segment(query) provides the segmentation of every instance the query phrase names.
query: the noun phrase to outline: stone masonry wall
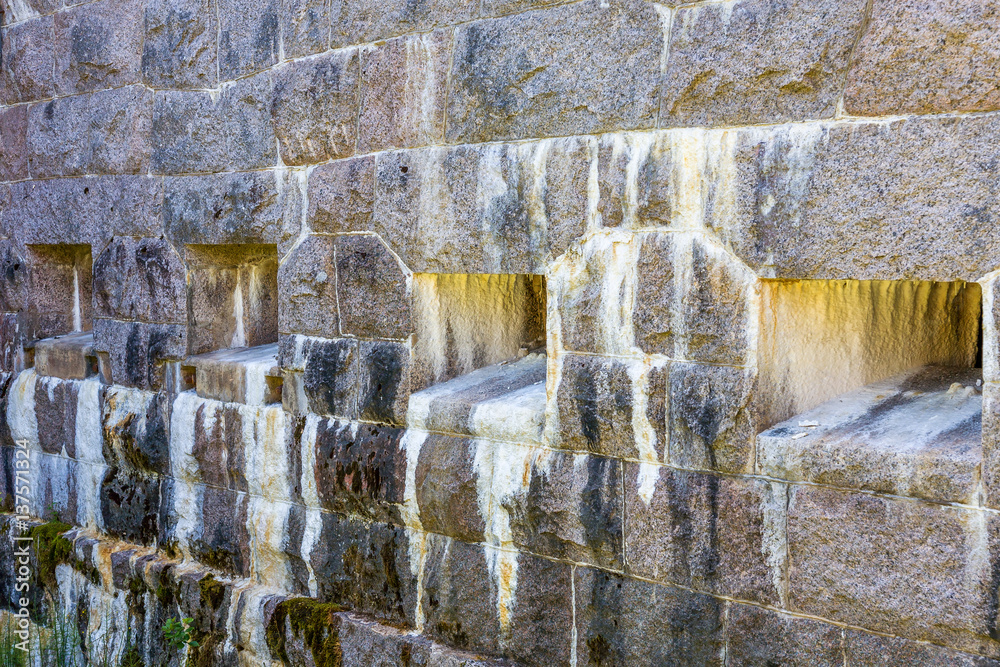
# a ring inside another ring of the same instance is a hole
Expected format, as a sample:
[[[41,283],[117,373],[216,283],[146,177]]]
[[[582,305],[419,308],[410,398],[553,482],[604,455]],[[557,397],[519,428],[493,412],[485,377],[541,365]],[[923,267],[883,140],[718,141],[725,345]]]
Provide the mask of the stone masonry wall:
[[[51,608],[78,619],[77,664],[92,664],[131,627],[142,665],[1000,665],[1000,310],[995,296],[1000,266],[1000,7],[989,0],[118,0],[0,0],[0,489],[6,513],[16,510],[18,448],[30,451],[30,514],[64,522],[66,552],[57,564],[38,562],[36,622]],[[881,381],[913,362],[983,367],[970,375],[912,376],[862,392],[851,441],[812,434],[809,418],[774,428],[782,405],[800,408],[832,363],[798,350],[816,339],[842,341],[839,377]],[[942,381],[963,421],[945,435],[881,416],[929,398]],[[200,647],[171,652],[158,628],[172,616],[192,617]],[[914,321],[924,322],[922,353],[872,341]],[[792,307],[771,309],[777,285],[819,280]],[[3,604],[15,609],[10,553],[0,553]],[[796,366],[796,394],[767,372]]]

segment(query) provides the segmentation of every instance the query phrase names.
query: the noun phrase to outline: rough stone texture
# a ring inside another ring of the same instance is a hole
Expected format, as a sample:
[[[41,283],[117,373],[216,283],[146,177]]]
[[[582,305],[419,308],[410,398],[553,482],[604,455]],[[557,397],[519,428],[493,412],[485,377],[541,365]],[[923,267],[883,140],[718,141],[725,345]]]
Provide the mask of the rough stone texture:
[[[562,360],[562,373],[557,393],[562,440],[562,446],[616,457],[637,458],[642,455],[650,455],[654,461],[662,461],[665,454],[667,418],[666,373],[664,369],[643,369],[641,364],[634,360],[616,360],[600,357],[567,354]],[[641,452],[636,442],[639,435],[635,433],[636,384],[632,378],[632,373],[644,373],[646,374],[645,393],[641,400],[646,404],[645,420],[652,436],[652,453]]]
[[[179,255],[169,243],[161,239],[135,239],[127,237],[115,237],[93,261],[94,300],[95,317],[168,324],[184,324],[187,316],[185,267]]]
[[[301,225],[301,194],[286,174],[279,172],[236,172],[207,176],[184,176],[163,178],[164,190],[162,224],[167,237],[176,244],[204,244],[277,243],[280,248],[289,248]]]
[[[625,466],[625,539],[628,558],[627,572],[632,575],[743,600],[776,605],[784,600],[786,570],[784,533],[786,490],[780,483],[725,477],[630,463]]]
[[[3,30],[3,49],[0,53],[0,104],[11,104],[36,100],[51,97],[54,91],[52,76],[54,57],[53,22],[52,17],[42,17],[37,19],[24,22]]]
[[[274,92],[274,82],[270,71],[241,79],[223,86],[218,108],[217,122],[222,123],[226,144],[226,154],[231,168],[239,170],[259,169],[275,165],[277,161],[277,148],[270,108]]]
[[[395,39],[362,52],[360,74],[361,80],[358,137],[358,152],[365,153],[392,148],[404,148],[438,143],[443,139],[446,107],[446,86],[451,57],[452,31],[437,31],[432,33]]]
[[[307,215],[309,227],[314,232],[328,233],[371,230],[374,205],[374,180],[375,158],[369,156],[332,162],[318,167],[310,173],[308,185],[309,198]]]
[[[995,111],[1000,103],[1000,90],[992,74],[1000,54],[1000,46],[993,31],[988,28],[997,21],[997,9],[990,2],[947,2],[928,5],[917,2],[890,2],[879,0],[873,3],[870,24],[858,46],[848,77],[844,98],[845,112],[854,115],[870,116],[915,113],[944,113],[960,111]]]
[[[700,594],[587,568],[577,568],[574,576],[577,628],[577,660],[587,664],[659,664],[722,665],[724,606],[719,600]]]
[[[215,4],[209,0],[151,0],[145,6],[142,62],[142,72],[145,83],[154,88],[210,88],[217,84],[217,53],[218,31]]]
[[[873,635],[853,630],[845,630],[845,648],[848,664],[864,667],[902,667],[906,665],[925,665],[929,667],[996,667],[1000,661],[980,656],[971,655],[933,645],[898,638]]]
[[[584,3],[467,24],[457,28],[448,115],[447,139],[451,142],[468,142],[591,133],[653,127],[655,123],[663,34],[660,17],[651,4],[637,0],[620,0],[611,5],[590,0]]]
[[[27,146],[28,106],[17,106],[0,111],[0,180],[5,181],[20,180],[28,177]]]
[[[336,264],[337,290],[342,334],[362,337],[388,339],[405,339],[412,331],[410,320],[410,299],[407,273],[380,240],[373,236],[340,235],[336,237]]]
[[[727,632],[729,639],[727,646],[727,660],[733,665],[763,665],[812,666],[827,665],[831,667],[855,663],[849,658],[845,661],[841,628],[813,620],[794,617],[732,602],[729,606]],[[920,661],[910,664],[925,664]]]
[[[722,126],[747,125],[833,117],[838,103],[850,55],[864,21],[865,0],[789,3],[773,0],[743,0],[701,7],[680,8],[671,29],[670,50],[663,82],[660,115],[660,126]]]
[[[152,169],[157,174],[177,174],[193,172],[218,172],[229,166],[225,146],[224,128],[216,115],[213,94],[206,92],[167,91],[156,93],[152,126]]]
[[[331,26],[330,19],[330,3],[325,0],[282,0],[279,18],[283,52],[286,58],[296,58],[324,51],[329,47]]]
[[[267,0],[263,2],[244,0],[218,0],[219,32],[219,50],[218,57],[219,75],[222,80],[232,80],[261,70],[278,63],[279,24],[278,19],[278,0]]]
[[[989,116],[941,119],[913,119],[871,124],[820,125],[748,132],[732,153],[745,194],[737,198],[737,211],[711,221],[746,264],[770,277],[824,279],[867,279],[976,280],[996,267],[987,258],[998,243],[988,222],[997,216],[997,194],[992,186],[995,155],[989,138],[996,134],[996,118]],[[859,172],[867,175],[862,180],[851,177]]]
[[[142,4],[125,0],[98,0],[92,3],[70,8],[54,15],[54,35],[55,83],[58,92],[63,95],[116,87],[140,81],[144,20]]]
[[[788,511],[789,602],[792,609],[881,632],[940,643],[975,652],[999,653],[991,636],[995,618],[995,603],[991,603],[989,558],[995,548],[993,519],[979,515],[978,511],[926,504],[916,501],[847,493],[824,488],[803,486],[792,489]],[[982,558],[974,554],[973,543],[986,550]]]
[[[35,370],[41,376],[48,376],[71,380],[82,380],[97,373],[97,364],[93,349],[93,333],[77,333],[57,337],[37,342],[35,348]]]
[[[276,133],[283,162],[288,165],[300,165],[349,156],[354,153],[357,138],[359,67],[357,50],[347,49],[310,59],[287,64],[276,70],[274,99],[272,109]]]
[[[295,247],[287,261],[280,265],[278,271],[278,291],[285,296],[279,303],[279,331],[283,333],[335,338],[339,335],[336,276],[335,238],[330,236],[310,235]]]
[[[399,425],[405,424],[411,389],[411,359],[410,348],[407,344],[383,341],[360,341],[359,346],[358,407],[359,418],[363,420]]]
[[[670,375],[668,383],[669,427],[670,436],[669,461],[682,467],[717,470],[727,472],[749,472],[753,470],[754,458],[753,434],[757,431],[757,420],[752,400],[756,372],[752,369],[676,363],[670,365]]]
[[[482,484],[476,470],[477,448],[489,448],[493,444],[462,437],[456,437],[430,433],[423,442],[415,475],[417,503],[420,508],[420,524],[428,531],[471,543],[483,542],[484,520],[480,513],[478,498],[478,486]]]
[[[330,15],[332,27],[331,44],[335,47],[374,42],[411,32],[425,32],[438,25],[460,23],[474,18],[475,5],[461,0],[430,0],[416,4],[405,0],[350,0],[343,2],[337,2],[332,5]]]
[[[303,355],[307,359],[303,379],[303,391],[310,411],[318,414],[335,416],[346,419],[357,418],[358,368],[358,342],[350,339],[309,341]]]
[[[108,355],[110,379],[115,384],[142,389],[159,389],[163,380],[162,362],[181,359],[186,356],[188,347],[186,327],[182,325],[150,324],[138,322],[122,322],[114,320],[99,319],[94,322],[94,350]]]

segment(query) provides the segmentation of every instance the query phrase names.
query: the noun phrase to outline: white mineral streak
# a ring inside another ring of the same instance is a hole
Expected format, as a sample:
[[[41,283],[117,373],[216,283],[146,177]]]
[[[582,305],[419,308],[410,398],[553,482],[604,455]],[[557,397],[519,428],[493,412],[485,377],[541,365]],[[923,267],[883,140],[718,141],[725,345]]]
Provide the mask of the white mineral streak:
[[[1000,339],[1000,330],[998,330],[996,318],[983,316],[982,320],[983,324],[982,361],[983,382],[1000,382]],[[1000,280],[1000,269],[985,276],[979,280],[982,294],[982,310],[983,314],[996,312],[997,287]]]
[[[476,180],[476,211],[489,212],[507,193],[509,188],[504,173],[516,168],[516,156],[508,154],[508,148],[500,143],[484,146],[479,162]],[[490,273],[498,273],[504,257],[505,248],[500,244],[493,243],[488,240],[483,246],[484,263]],[[492,229],[491,215],[479,215],[480,231],[486,239],[491,239]]]
[[[20,22],[38,16],[38,12],[33,8],[27,0],[11,0],[7,5],[13,17],[8,23]]]
[[[404,501],[400,511],[408,539],[408,556],[411,572],[416,579],[417,597],[415,607],[415,626],[418,632],[422,630],[425,619],[423,608],[423,572],[427,550],[427,536],[423,529],[419,514],[419,507],[417,501],[415,476],[421,448],[427,437],[427,432],[408,426],[413,421],[426,422],[428,404],[416,405],[411,399],[407,417],[408,427],[401,440],[400,445],[406,456],[406,467],[404,493]],[[413,413],[420,410],[426,410],[423,414],[417,415]]]
[[[72,331],[77,332],[82,331],[81,300],[81,294],[79,276],[79,267],[74,264],[73,275],[73,296],[72,319],[73,317]]]
[[[470,431],[476,436],[470,445],[475,447],[474,462],[479,510],[485,524],[484,533],[488,568],[496,584],[497,596],[497,611],[505,641],[509,638],[510,624],[516,600],[519,553],[513,539],[509,506],[526,496],[533,474],[547,474],[551,460],[551,451],[513,443],[537,442],[544,412],[540,383],[494,400],[481,402],[474,407],[469,418]]]
[[[648,132],[623,135],[615,135],[612,164],[615,164],[615,159],[622,149],[622,143],[627,147],[629,158],[626,165],[624,201],[622,202],[623,212],[623,226],[630,229],[636,229],[642,226],[639,213],[639,191],[640,171],[650,159],[655,138],[655,134]]]
[[[246,338],[244,320],[243,274],[243,270],[237,270],[237,278],[233,296],[234,305],[233,306],[234,330],[230,345],[230,347],[246,347]]]
[[[763,519],[762,551],[771,573],[772,582],[778,594],[781,605],[787,604],[787,567],[788,563],[786,527],[787,505],[787,486],[780,482],[759,482],[764,488],[761,498],[761,507]]]
[[[264,406],[268,395],[267,374],[276,364],[276,359],[272,357],[264,360],[240,362],[244,369],[245,387],[245,400],[247,406]]]
[[[547,191],[547,163],[555,140],[547,139],[533,144],[523,145],[519,149],[523,156],[518,159],[519,164],[530,165],[530,173],[526,179],[530,186],[526,194],[526,206],[529,230],[529,247],[535,250],[533,261],[534,266],[544,266],[548,244],[548,220],[545,199]],[[571,140],[562,140],[564,143]]]
[[[665,458],[665,452],[658,451],[656,432],[648,417],[648,381],[651,368],[649,364],[633,361],[628,361],[628,373],[632,383],[632,426],[640,462],[637,484],[639,496],[648,507],[651,503],[660,471],[658,463]],[[656,369],[666,365],[666,360],[657,361]]]
[[[289,484],[284,412],[281,407],[253,408],[240,405],[239,409],[242,415],[244,456],[249,494],[247,528],[251,541],[251,578],[277,591],[291,589],[291,577],[288,559],[283,549],[290,506],[286,504],[291,494]]]
[[[301,491],[306,510],[306,518],[300,554],[308,572],[308,585],[311,596],[316,597],[318,593],[318,585],[311,561],[311,552],[320,536],[322,520],[315,475],[316,465],[315,446],[320,418],[312,414],[307,415],[300,442],[301,448]]]
[[[105,461],[103,453],[101,410],[99,401],[100,381],[95,377],[79,383],[74,439],[77,464],[77,524],[86,528],[103,529],[103,517],[101,512],[100,491],[105,471]],[[108,393],[113,390],[109,386]]]
[[[406,116],[400,127],[413,128],[422,141],[429,142],[434,141],[437,124],[439,119],[438,102],[440,94],[438,84],[444,81],[445,73],[427,64],[439,62],[438,53],[439,49],[432,33],[424,33],[416,39],[405,40],[405,66],[406,78],[402,99],[417,101],[417,104],[407,104],[405,110],[400,112]]]
[[[197,414],[200,406],[207,406],[202,412],[204,430],[211,432],[215,428],[216,411],[208,406],[211,402],[197,396],[193,389],[177,395],[172,406],[170,428],[170,447],[171,473],[174,479],[174,500],[173,517],[176,522],[174,536],[185,558],[190,558],[189,539],[196,534],[199,527],[200,505],[197,485],[200,481],[198,462],[193,455]]]
[[[31,449],[39,449],[38,426],[35,411],[35,395],[37,379],[37,375],[34,369],[29,369],[20,373],[14,380],[9,391],[6,417],[12,439],[16,442],[26,441]]]

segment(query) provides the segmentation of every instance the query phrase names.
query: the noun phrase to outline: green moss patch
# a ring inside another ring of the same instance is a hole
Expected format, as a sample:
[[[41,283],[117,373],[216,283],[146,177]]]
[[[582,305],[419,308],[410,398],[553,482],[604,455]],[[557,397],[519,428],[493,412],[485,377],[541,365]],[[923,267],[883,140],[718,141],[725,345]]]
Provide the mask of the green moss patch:
[[[58,565],[71,562],[73,553],[73,543],[61,534],[71,529],[70,525],[55,521],[51,521],[28,529],[27,535],[34,540],[35,552],[38,568],[37,576],[45,587],[55,591],[57,587],[55,571]]]
[[[277,606],[266,628],[266,639],[273,656],[277,657],[286,665],[291,665],[286,646],[286,625],[290,627],[294,637],[303,639],[305,645],[310,651],[317,667],[342,667],[342,656],[339,638],[339,619],[335,613],[346,610],[341,605],[330,603],[321,603],[310,598],[292,598],[283,601]]]

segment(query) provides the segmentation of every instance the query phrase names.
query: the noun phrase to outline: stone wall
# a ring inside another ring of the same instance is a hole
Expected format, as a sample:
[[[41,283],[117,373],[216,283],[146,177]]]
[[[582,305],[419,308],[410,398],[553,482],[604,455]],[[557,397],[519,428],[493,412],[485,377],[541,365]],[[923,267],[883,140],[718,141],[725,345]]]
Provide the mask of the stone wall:
[[[78,661],[95,661],[131,627],[143,665],[1000,665],[1000,310],[995,297],[999,266],[1000,12],[987,0],[710,0],[690,2],[626,0],[0,0],[0,491],[8,513],[16,510],[18,448],[30,450],[30,514],[66,523],[59,562],[38,562],[36,621],[50,608],[78,619]],[[200,647],[169,651],[158,627],[172,616],[192,617]],[[0,578],[7,606],[15,604],[7,552]]]

